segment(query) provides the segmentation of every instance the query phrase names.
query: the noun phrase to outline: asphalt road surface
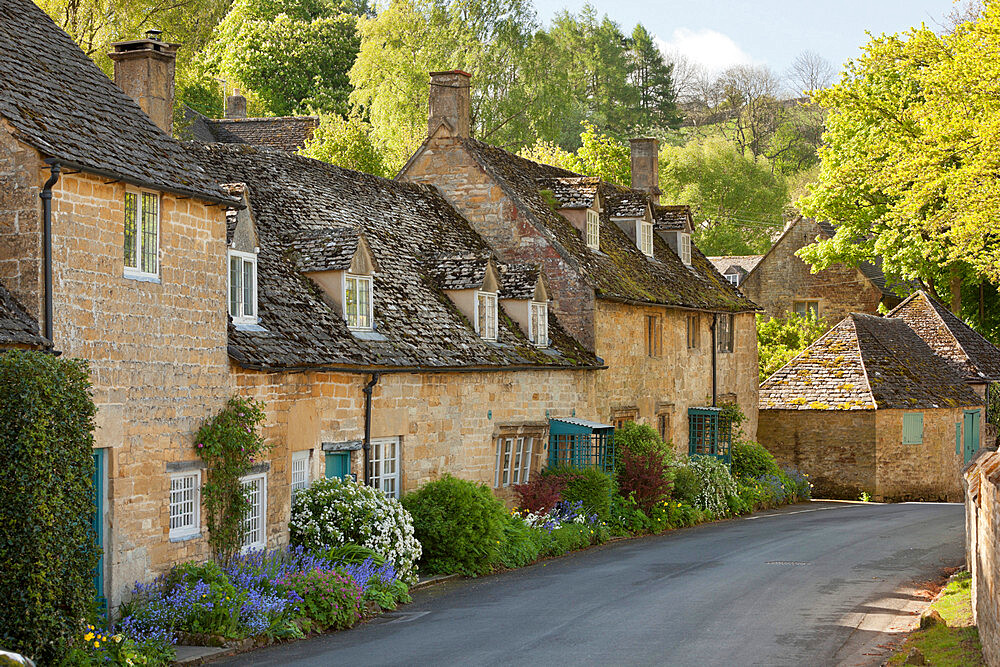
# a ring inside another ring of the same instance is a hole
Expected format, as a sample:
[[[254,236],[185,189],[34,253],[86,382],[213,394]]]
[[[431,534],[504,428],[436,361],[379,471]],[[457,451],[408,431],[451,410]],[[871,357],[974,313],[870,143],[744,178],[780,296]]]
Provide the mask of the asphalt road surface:
[[[855,504],[814,502],[778,512],[696,527],[647,538],[622,541],[499,575],[448,583],[415,593],[413,603],[355,629],[239,655],[219,665],[561,665],[847,665],[880,664],[887,631],[899,631],[927,601],[917,595],[915,583],[935,578],[943,568],[963,563],[963,506],[955,504]]]

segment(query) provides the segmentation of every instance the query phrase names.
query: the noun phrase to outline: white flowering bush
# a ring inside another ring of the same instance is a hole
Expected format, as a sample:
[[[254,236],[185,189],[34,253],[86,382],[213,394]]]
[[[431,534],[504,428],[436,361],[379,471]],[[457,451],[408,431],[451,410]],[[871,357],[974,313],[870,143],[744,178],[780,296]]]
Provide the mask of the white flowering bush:
[[[416,562],[421,556],[422,548],[414,533],[412,517],[398,500],[387,497],[377,489],[359,484],[350,479],[329,478],[315,481],[311,486],[296,493],[289,526],[292,545],[302,545],[318,554],[323,554],[333,548],[351,543],[368,547],[395,565],[399,578],[407,583],[416,583]]]
[[[714,516],[723,517],[729,514],[730,510],[727,498],[738,495],[738,489],[729,468],[722,460],[709,456],[692,456],[687,464],[696,474],[700,482],[700,490],[695,500],[696,506],[704,510],[711,511]]]

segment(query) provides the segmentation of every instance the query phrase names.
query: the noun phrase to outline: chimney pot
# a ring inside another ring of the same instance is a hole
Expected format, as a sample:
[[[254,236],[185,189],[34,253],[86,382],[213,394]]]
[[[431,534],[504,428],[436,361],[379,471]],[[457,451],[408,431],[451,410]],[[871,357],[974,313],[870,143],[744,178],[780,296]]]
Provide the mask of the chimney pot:
[[[659,175],[658,171],[659,165],[659,140],[655,138],[632,138],[630,142],[631,166],[631,188],[646,192],[650,195],[654,203],[659,204],[660,200]]]
[[[241,94],[239,89],[235,89],[232,95],[226,97],[225,119],[245,119],[247,116],[247,99]]]
[[[428,134],[432,135],[443,122],[454,137],[470,138],[470,85],[471,75],[460,70],[453,70],[444,72],[430,72],[430,81]]]
[[[114,64],[114,81],[125,93],[132,97],[159,128],[168,134],[172,133],[174,90],[174,74],[178,44],[160,42],[158,38],[162,31],[150,30],[143,39],[112,43],[113,51],[108,54]]]

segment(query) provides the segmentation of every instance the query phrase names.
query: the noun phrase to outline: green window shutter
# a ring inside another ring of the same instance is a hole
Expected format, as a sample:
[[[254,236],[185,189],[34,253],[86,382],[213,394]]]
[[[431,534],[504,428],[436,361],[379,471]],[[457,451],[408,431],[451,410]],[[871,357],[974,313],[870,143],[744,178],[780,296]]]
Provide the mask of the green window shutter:
[[[903,425],[902,444],[923,444],[923,413],[904,413],[903,418]]]

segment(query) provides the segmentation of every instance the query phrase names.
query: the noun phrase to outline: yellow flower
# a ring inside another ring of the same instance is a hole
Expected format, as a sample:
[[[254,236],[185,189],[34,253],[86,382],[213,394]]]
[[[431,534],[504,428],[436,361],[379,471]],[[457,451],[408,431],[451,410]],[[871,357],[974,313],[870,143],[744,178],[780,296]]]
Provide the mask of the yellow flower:
[[[88,632],[85,636],[84,634],[84,640],[89,642],[90,641],[94,638],[94,634],[92,632]]]
[[[94,643],[94,647],[97,648],[100,646],[100,642],[99,641],[95,641]]]

